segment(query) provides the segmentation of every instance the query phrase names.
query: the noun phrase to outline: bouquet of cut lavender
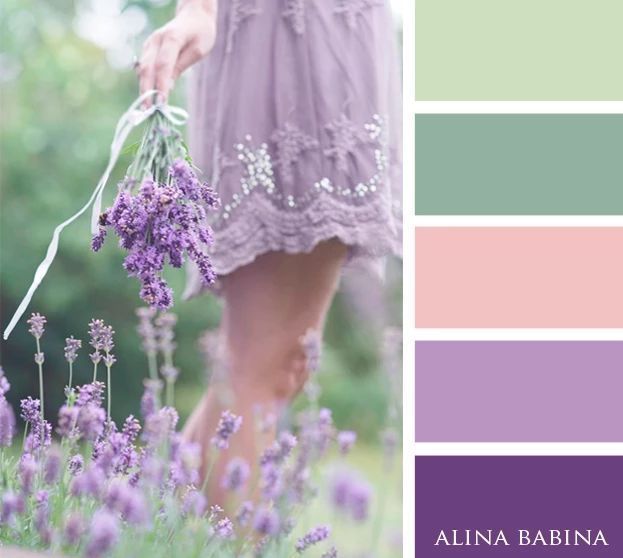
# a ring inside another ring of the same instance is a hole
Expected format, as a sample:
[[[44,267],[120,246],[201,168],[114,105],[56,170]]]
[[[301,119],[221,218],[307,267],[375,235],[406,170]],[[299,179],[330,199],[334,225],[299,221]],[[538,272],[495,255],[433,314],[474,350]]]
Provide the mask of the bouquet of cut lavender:
[[[118,237],[121,247],[129,251],[123,265],[130,275],[138,278],[141,283],[140,297],[152,307],[163,309],[169,308],[173,302],[172,292],[162,274],[167,265],[180,268],[187,257],[195,263],[205,284],[214,283],[215,276],[207,250],[213,239],[211,230],[208,224],[206,211],[218,207],[219,201],[214,191],[199,179],[177,126],[186,122],[187,114],[183,109],[157,103],[146,109],[139,108],[143,102],[154,95],[156,91],[147,91],[135,100],[118,121],[111,145],[108,165],[89,199],[83,207],[55,228],[44,259],[37,268],[32,283],[6,328],[2,337],[6,340],[27,308],[36,290],[47,273],[56,255],[62,231],[92,207],[91,229],[93,250],[97,251],[102,247],[107,231],[111,228]],[[100,214],[102,197],[109,177],[118,160],[127,137],[134,128],[144,122],[146,128],[125,178],[120,182],[118,194],[112,206]]]
[[[207,223],[206,209],[218,208],[219,201],[213,189],[199,180],[180,134],[160,111],[156,111],[150,118],[134,160],[130,166],[112,206],[105,210],[99,217],[99,230],[92,240],[92,249],[99,252],[110,229],[118,236],[120,246],[128,252],[123,264],[129,275],[138,278],[141,283],[140,297],[149,305],[162,309],[168,309],[173,303],[172,292],[162,274],[166,264],[179,269],[187,257],[195,263],[205,284],[214,283],[215,275],[206,250],[213,240],[211,230]]]

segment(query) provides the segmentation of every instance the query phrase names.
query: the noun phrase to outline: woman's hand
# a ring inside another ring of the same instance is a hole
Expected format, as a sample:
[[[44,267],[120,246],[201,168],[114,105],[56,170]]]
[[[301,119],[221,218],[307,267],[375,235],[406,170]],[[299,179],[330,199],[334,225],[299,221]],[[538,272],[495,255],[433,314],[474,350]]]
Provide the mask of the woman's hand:
[[[141,94],[151,89],[157,89],[165,101],[176,80],[182,72],[208,54],[214,45],[216,32],[217,0],[181,0],[177,13],[173,19],[150,35],[144,44],[138,67]],[[150,106],[149,100],[145,105]]]

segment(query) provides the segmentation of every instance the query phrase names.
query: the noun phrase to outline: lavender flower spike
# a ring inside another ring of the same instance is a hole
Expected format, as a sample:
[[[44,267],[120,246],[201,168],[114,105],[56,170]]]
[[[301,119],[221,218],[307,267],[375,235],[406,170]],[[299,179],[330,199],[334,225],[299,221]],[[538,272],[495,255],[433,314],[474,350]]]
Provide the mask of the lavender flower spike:
[[[29,396],[28,398],[21,400],[21,418],[26,422],[33,423],[39,420],[40,414],[40,401]]]
[[[104,384],[98,381],[78,387],[78,396],[76,405],[81,407],[91,403],[101,405],[103,398]]]
[[[98,351],[110,352],[114,348],[113,335],[115,333],[110,325],[106,325],[102,319],[92,319],[89,324],[90,345]]]
[[[215,529],[215,533],[219,538],[224,539],[229,539],[233,538],[234,532],[233,524],[229,518],[223,518],[216,523]]]
[[[66,544],[70,546],[74,546],[79,543],[80,540],[84,531],[84,524],[82,518],[79,514],[75,513],[68,517],[64,527],[63,537]]]
[[[10,385],[4,374],[3,368],[0,365],[0,447],[10,447],[15,433],[15,417],[13,409],[6,399],[6,394],[10,389]]]
[[[137,327],[137,331],[141,339],[144,352],[148,355],[156,353],[158,347],[157,334],[152,320],[158,311],[154,308],[150,307],[141,307],[136,310],[136,314],[139,319],[139,323]]]
[[[45,325],[47,321],[45,317],[38,313],[33,313],[27,322],[30,326],[29,331],[35,338],[37,351],[34,357],[35,362],[38,366],[39,376],[39,394],[41,405],[40,414],[42,420],[44,416],[44,405],[43,382],[43,368],[42,366],[45,359],[45,354],[41,351],[40,340],[45,330]]]
[[[73,364],[77,358],[78,351],[82,346],[82,342],[80,339],[76,339],[72,336],[65,339],[65,343],[64,356],[68,363]]]
[[[22,492],[25,494],[30,494],[32,490],[35,477],[38,471],[38,467],[37,463],[32,455],[28,453],[24,453],[20,459],[18,467],[19,479],[20,477]]]
[[[44,481],[48,484],[54,484],[57,480],[60,474],[63,455],[59,448],[54,447],[49,450],[44,466]]]
[[[310,327],[299,340],[305,356],[306,362],[306,369],[310,374],[318,371],[320,364],[322,353],[322,337],[319,331]]]
[[[273,509],[263,508],[258,510],[254,518],[253,527],[255,531],[261,535],[268,536],[276,535],[279,531],[280,523],[280,519],[278,513]]]
[[[117,542],[119,535],[119,523],[116,517],[111,513],[105,510],[98,510],[95,514],[92,520],[89,532],[89,541],[86,548],[86,558],[99,558],[109,551]]]
[[[75,476],[79,474],[83,471],[84,465],[84,461],[82,455],[77,454],[69,459],[67,467],[71,475]]]
[[[350,508],[351,514],[354,520],[360,522],[367,521],[369,514],[370,502],[372,495],[372,488],[366,483],[362,482],[354,486],[351,491],[350,498]]]
[[[145,419],[157,411],[159,407],[159,398],[162,387],[162,381],[155,379],[147,379],[143,381],[145,388],[141,400],[141,413],[144,419]]]
[[[200,517],[204,514],[207,508],[207,499],[203,493],[193,488],[194,489],[189,490],[184,498],[182,506],[182,512],[185,514]]]
[[[226,490],[234,492],[238,491],[244,487],[250,475],[250,468],[247,462],[241,458],[234,458],[227,464],[224,476],[222,482],[222,487]]]
[[[0,364],[0,399],[2,399],[10,389],[10,384],[7,379],[5,375],[4,370]]]
[[[309,531],[304,537],[303,537],[298,540],[295,546],[296,551],[300,553],[304,552],[308,548],[328,538],[330,534],[330,529],[326,526],[319,526]]]
[[[31,317],[26,321],[30,326],[29,331],[38,341],[42,337],[45,330],[45,326],[47,319],[42,315],[38,313],[32,313]]]
[[[2,395],[0,398],[0,447],[10,447],[15,433],[15,417],[12,406],[11,406]]]
[[[52,532],[49,522],[49,493],[45,490],[41,490],[36,493],[35,500],[34,525],[41,541],[45,546],[49,546],[51,542]]]
[[[221,415],[216,431],[216,435],[211,440],[212,445],[219,449],[227,449],[229,446],[229,440],[233,434],[235,434],[239,429],[242,423],[242,417],[235,415],[226,409]]]
[[[342,454],[345,455],[351,450],[356,441],[357,437],[356,433],[352,431],[342,431],[338,433],[337,439],[338,445]]]
[[[5,524],[10,523],[15,515],[23,513],[25,510],[24,496],[11,491],[7,491],[2,495],[0,511],[0,523]]]
[[[332,502],[336,509],[340,510],[351,516],[355,521],[362,522],[368,518],[370,503],[372,496],[372,490],[368,483],[357,475],[355,471],[343,470],[336,473],[330,483],[331,495]]]
[[[164,353],[172,353],[176,348],[174,328],[177,322],[177,317],[174,313],[164,312],[157,317],[154,324],[157,326],[158,342],[160,350]]]
[[[77,358],[78,351],[82,346],[82,341],[71,336],[65,340],[64,356],[69,365],[69,376],[68,385],[71,390],[73,378],[73,364]]]
[[[236,514],[236,520],[239,525],[243,527],[247,526],[250,520],[253,513],[254,509],[253,503],[249,501],[244,501],[241,505]]]

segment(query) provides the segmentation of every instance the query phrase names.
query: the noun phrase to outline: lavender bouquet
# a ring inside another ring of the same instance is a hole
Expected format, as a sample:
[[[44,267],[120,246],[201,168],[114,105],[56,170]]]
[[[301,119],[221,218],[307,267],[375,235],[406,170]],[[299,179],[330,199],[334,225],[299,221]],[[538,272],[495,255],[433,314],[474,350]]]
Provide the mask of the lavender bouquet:
[[[99,231],[92,239],[92,249],[97,252],[101,249],[108,231],[112,230],[119,239],[119,245],[128,252],[123,265],[130,276],[138,278],[141,283],[140,297],[149,305],[161,309],[169,309],[173,302],[172,291],[162,274],[166,264],[179,269],[187,258],[196,263],[204,284],[215,282],[215,275],[206,249],[213,241],[211,230],[207,223],[206,209],[218,208],[219,200],[212,188],[199,180],[179,132],[160,111],[156,111],[150,118],[134,159],[121,183],[113,204],[99,216]]]
[[[5,341],[27,309],[34,294],[46,275],[56,256],[62,231],[87,211],[92,210],[91,226],[93,251],[99,251],[110,228],[118,236],[121,247],[128,251],[124,266],[130,276],[137,277],[141,283],[140,295],[152,308],[167,309],[173,304],[172,292],[162,274],[166,266],[180,268],[187,257],[197,265],[203,282],[208,285],[216,280],[207,250],[213,239],[205,211],[218,207],[219,201],[214,191],[205,183],[199,180],[177,126],[185,123],[188,115],[182,108],[155,103],[145,110],[140,106],[157,92],[147,91],[134,101],[118,121],[110,148],[110,156],[106,169],[85,205],[55,228],[44,259],[38,266],[28,290],[5,329],[3,336]],[[103,194],[111,173],[118,160],[125,142],[133,129],[144,123],[146,127],[133,161],[119,187],[119,192],[112,206],[100,214]]]

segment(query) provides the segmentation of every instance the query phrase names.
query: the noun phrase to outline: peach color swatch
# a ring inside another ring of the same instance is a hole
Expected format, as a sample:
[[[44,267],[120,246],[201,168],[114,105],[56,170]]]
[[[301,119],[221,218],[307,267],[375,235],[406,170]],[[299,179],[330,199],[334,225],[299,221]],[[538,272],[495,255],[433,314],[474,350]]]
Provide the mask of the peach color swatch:
[[[416,326],[431,328],[533,328],[623,328],[623,228],[494,228],[484,227],[446,228],[424,227],[416,229],[416,294],[415,298]]]

